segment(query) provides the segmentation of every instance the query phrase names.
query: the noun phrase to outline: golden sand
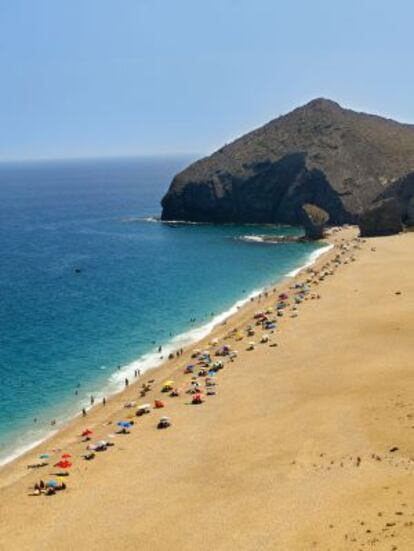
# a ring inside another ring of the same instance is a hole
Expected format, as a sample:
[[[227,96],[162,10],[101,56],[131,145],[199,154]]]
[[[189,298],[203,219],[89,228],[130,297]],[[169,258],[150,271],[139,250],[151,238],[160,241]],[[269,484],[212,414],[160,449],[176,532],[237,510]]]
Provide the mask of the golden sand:
[[[49,441],[0,470],[0,550],[190,550],[366,550],[414,550],[414,233],[367,240],[354,250],[356,231],[351,228],[331,234],[336,247],[319,260],[316,269],[327,263],[335,273],[319,281],[320,272],[311,289],[322,297],[299,304],[296,318],[290,309],[281,320],[270,344],[258,344],[254,351],[245,351],[249,340],[259,341],[260,334],[239,342],[229,341],[240,353],[235,363],[227,363],[217,377],[217,395],[194,407],[188,394],[173,399],[160,393],[161,383],[170,377],[182,388],[192,377],[182,373],[191,352],[143,376],[138,384],[155,377],[154,389],[141,402],[165,399],[166,408],[137,419],[130,435],[120,435],[113,439],[116,445],[89,462],[80,459],[86,448],[78,436],[86,425],[95,431],[95,440],[114,432],[114,423],[128,414],[122,404],[138,396],[137,384],[109,400],[107,406],[97,405],[85,419],[76,419]],[[55,469],[46,467],[33,472],[25,466],[36,461],[40,450],[59,448],[74,455],[67,489],[54,496],[30,496],[35,480],[47,480]],[[206,339],[221,338],[233,327],[246,328],[254,312],[276,302],[273,293],[266,302],[248,304]],[[171,416],[172,428],[162,431],[155,428],[162,414]],[[344,242],[349,245],[337,268],[332,262]],[[295,280],[304,281],[310,274],[299,274]]]

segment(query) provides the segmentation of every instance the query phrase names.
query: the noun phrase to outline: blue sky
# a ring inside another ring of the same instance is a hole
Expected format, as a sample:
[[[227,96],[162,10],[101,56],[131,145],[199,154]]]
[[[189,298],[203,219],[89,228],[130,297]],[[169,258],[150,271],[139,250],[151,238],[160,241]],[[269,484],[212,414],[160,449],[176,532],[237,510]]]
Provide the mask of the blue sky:
[[[315,97],[329,97],[349,107],[378,113],[414,123],[414,85],[412,28],[414,3],[407,0],[289,0],[0,0],[0,159],[48,158],[179,153],[207,153],[249,130]]]

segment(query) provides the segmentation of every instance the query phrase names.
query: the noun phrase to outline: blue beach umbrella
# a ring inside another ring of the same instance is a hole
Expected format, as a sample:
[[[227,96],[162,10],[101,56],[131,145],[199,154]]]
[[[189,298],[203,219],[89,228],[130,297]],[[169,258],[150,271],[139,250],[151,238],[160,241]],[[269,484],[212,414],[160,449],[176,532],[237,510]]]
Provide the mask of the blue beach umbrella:
[[[51,480],[46,483],[46,486],[55,488],[59,485],[57,481],[53,480]]]
[[[125,428],[130,428],[131,426],[132,425],[128,422],[126,422],[120,421],[122,422],[117,422],[118,426]]]

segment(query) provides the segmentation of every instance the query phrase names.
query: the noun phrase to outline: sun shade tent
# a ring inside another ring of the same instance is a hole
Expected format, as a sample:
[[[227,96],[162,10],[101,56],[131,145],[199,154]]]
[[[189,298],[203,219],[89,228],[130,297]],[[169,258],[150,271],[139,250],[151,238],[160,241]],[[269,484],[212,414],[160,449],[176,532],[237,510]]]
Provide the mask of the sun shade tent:
[[[139,417],[145,414],[146,414],[150,413],[151,407],[151,405],[149,404],[143,404],[137,407],[139,408],[136,411],[135,415]]]
[[[162,429],[167,428],[171,426],[171,420],[169,417],[163,416],[165,417],[161,417],[157,425],[158,430],[159,429]]]

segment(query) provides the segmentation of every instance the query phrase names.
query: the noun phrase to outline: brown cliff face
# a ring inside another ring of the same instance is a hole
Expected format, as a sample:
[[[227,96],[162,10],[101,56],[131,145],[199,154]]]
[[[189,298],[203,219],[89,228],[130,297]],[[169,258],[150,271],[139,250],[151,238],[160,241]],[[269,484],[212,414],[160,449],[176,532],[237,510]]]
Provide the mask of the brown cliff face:
[[[359,113],[343,108],[330,100],[318,99],[279,118],[225,146],[209,157],[197,161],[175,177],[168,192],[162,200],[162,219],[167,220],[185,220],[210,222],[271,223],[301,224],[301,209],[304,204],[311,203],[324,209],[329,215],[331,224],[353,223],[378,198],[414,171],[414,127],[376,116]]]

